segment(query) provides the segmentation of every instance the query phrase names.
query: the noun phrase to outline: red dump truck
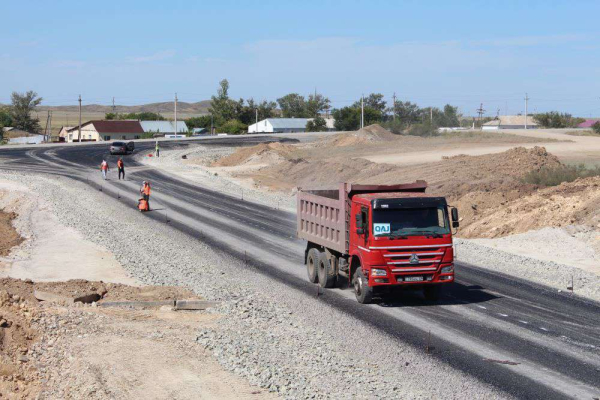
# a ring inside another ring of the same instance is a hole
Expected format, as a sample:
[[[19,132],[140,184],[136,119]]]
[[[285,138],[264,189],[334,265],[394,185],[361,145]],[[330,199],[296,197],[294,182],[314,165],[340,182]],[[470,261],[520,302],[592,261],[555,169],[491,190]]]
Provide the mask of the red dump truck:
[[[451,230],[459,226],[457,209],[448,207],[445,198],[424,194],[428,184],[422,180],[411,183],[385,186],[342,183],[337,190],[307,190],[299,189],[297,197],[297,225],[298,237],[306,240],[305,260],[309,281],[325,288],[334,287],[341,276],[353,284],[357,300],[361,303],[370,303],[374,296],[402,286],[423,289],[425,298],[429,300],[439,300],[442,286],[454,281],[454,253]]]

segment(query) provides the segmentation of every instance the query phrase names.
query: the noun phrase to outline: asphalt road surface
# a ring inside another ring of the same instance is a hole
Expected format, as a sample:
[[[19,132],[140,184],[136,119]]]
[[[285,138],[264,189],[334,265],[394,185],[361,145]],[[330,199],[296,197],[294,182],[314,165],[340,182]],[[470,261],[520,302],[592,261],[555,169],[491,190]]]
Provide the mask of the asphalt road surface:
[[[422,348],[429,347],[433,357],[519,398],[600,398],[600,304],[525,281],[459,262],[456,266],[457,281],[448,287],[440,303],[428,303],[416,292],[406,292],[393,300],[385,299],[378,304],[359,305],[350,289],[332,289],[323,291],[322,299],[341,312],[350,315],[398,340]],[[304,242],[296,238],[296,222],[294,214],[253,203],[171,177],[164,173],[136,163],[130,156],[125,156],[127,181],[100,181],[99,165],[104,157],[115,167],[117,157],[108,155],[108,144],[73,145],[21,148],[5,148],[0,150],[0,170],[14,170],[63,175],[86,183],[110,196],[122,199],[124,207],[130,207],[137,198],[141,180],[152,181],[151,211],[147,217],[170,223],[173,227],[253,265],[256,271],[311,296],[315,296],[315,286],[307,282],[303,260]],[[240,146],[275,140],[296,140],[270,136],[201,138],[203,145]],[[180,142],[161,142],[161,149],[191,145],[191,141]],[[150,142],[138,142],[136,152],[151,152],[154,144]]]

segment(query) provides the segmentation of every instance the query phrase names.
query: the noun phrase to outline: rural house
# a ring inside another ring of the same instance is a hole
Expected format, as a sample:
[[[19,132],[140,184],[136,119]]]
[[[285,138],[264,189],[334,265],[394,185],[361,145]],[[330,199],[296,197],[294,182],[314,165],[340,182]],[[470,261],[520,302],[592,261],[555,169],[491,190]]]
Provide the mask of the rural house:
[[[144,131],[139,121],[125,120],[97,120],[84,123],[81,127],[81,137],[79,137],[79,127],[77,126],[64,131],[66,142],[91,141],[129,140],[136,139],[140,139],[144,133]]]
[[[600,119],[587,119],[587,120],[581,123],[576,127],[580,128],[591,128],[595,123],[600,122]]]
[[[499,116],[493,120],[483,124],[482,129],[485,130],[513,129],[524,129],[527,123],[527,129],[537,129],[539,126],[537,122],[535,121],[533,116],[528,116],[520,115],[514,116]]]
[[[177,121],[177,132],[175,132],[175,125],[174,121],[140,121],[142,128],[145,133],[152,133],[159,134],[162,136],[168,134],[185,134],[189,131],[185,121]]]
[[[306,125],[308,122],[313,120],[313,118],[269,118],[248,126],[248,133],[279,133],[302,132],[306,132]],[[334,125],[334,119],[332,118],[325,119],[327,126],[327,130],[331,131],[335,130]]]
[[[5,141],[9,144],[36,144],[43,143],[46,135],[27,132],[16,128],[10,127],[3,127],[3,137]]]

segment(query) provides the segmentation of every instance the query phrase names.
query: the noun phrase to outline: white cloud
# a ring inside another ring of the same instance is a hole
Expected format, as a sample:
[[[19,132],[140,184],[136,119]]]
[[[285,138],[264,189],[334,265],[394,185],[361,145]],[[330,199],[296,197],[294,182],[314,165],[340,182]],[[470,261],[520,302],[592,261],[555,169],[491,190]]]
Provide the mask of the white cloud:
[[[129,62],[136,63],[145,63],[157,61],[160,61],[171,58],[177,53],[173,50],[165,50],[146,56],[142,56],[130,57],[126,60]]]
[[[562,35],[529,36],[510,37],[504,38],[492,39],[470,42],[474,45],[490,46],[509,47],[529,47],[547,45],[558,45],[575,42],[579,42],[588,38],[584,35],[576,34],[564,34]]]

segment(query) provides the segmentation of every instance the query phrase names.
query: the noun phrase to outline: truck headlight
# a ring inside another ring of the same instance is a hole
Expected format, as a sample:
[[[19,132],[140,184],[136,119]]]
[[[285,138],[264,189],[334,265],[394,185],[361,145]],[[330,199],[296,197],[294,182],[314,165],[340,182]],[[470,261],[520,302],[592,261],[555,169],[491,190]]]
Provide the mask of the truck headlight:
[[[383,269],[378,269],[374,268],[370,270],[372,271],[371,272],[372,276],[387,276],[387,271]]]
[[[451,265],[443,267],[442,267],[440,272],[443,273],[449,273],[453,272],[454,268],[454,266],[452,263]]]

